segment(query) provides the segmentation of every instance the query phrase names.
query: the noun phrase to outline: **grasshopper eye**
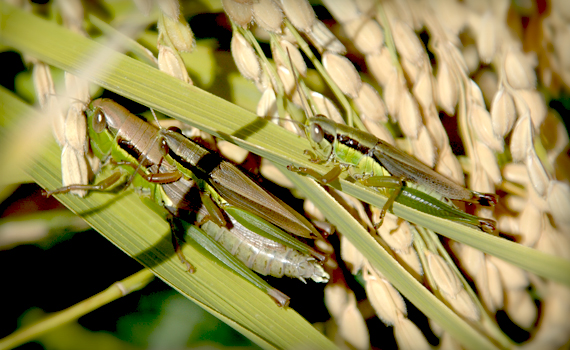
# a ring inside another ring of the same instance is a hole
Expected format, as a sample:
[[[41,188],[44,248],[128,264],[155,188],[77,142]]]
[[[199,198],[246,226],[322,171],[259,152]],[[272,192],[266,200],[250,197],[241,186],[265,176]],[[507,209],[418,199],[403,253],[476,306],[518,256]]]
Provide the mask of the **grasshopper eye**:
[[[106,120],[104,112],[99,108],[97,108],[94,113],[93,124],[93,128],[96,133],[99,133],[103,131],[106,127]]]
[[[164,139],[160,142],[160,146],[161,152],[163,155],[168,155],[170,150],[170,148],[167,143],[165,139]]]
[[[316,124],[315,123],[312,127],[311,132],[311,138],[314,142],[319,143],[323,140],[324,134],[323,135],[323,130],[320,125]]]
[[[171,131],[177,133],[182,134],[182,130],[178,127],[174,126],[170,127],[166,130]]]

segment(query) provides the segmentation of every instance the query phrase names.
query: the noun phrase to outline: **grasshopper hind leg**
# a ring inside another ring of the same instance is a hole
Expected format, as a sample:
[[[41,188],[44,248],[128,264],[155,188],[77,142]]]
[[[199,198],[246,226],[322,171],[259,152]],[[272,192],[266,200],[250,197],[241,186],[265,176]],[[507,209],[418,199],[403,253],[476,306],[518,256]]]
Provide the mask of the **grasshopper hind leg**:
[[[183,265],[185,265],[186,269],[189,273],[195,273],[195,268],[189,262],[186,258],[182,250],[181,242],[182,238],[180,238],[179,233],[184,231],[180,221],[172,215],[168,215],[167,220],[169,223],[171,230],[171,234],[172,244],[175,252],[178,257]]]
[[[371,177],[364,177],[359,180],[363,185],[373,187],[394,188],[380,212],[379,222],[375,223],[374,226],[375,229],[379,229],[382,225],[385,216],[387,211],[391,209],[393,204],[402,191],[405,185],[406,185],[404,179],[396,177],[388,176],[373,176]]]

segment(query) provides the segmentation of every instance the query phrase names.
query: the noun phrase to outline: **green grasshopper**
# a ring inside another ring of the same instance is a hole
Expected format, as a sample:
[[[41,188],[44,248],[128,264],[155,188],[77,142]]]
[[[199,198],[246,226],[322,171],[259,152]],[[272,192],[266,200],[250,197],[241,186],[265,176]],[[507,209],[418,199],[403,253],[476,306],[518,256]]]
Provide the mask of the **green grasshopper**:
[[[485,232],[490,233],[496,230],[496,221],[468,214],[455,207],[450,200],[457,200],[470,203],[477,203],[483,206],[494,206],[497,202],[497,195],[476,192],[468,189],[432,169],[413,156],[408,154],[368,133],[346,125],[335,123],[321,114],[307,119],[307,125],[301,124],[316,156],[309,159],[315,163],[335,163],[334,167],[327,173],[323,175],[305,167],[288,166],[289,170],[310,175],[323,184],[327,184],[335,180],[347,168],[352,177],[364,185],[377,188],[394,188],[391,194],[384,190],[388,198],[381,211],[379,222],[374,225],[378,229],[382,224],[385,215],[395,201],[423,212],[479,228]],[[302,96],[301,100],[306,114],[310,115]],[[290,65],[297,85],[297,80],[294,67]]]
[[[98,99],[91,102],[86,111],[91,148],[95,156],[116,166],[113,173],[96,185],[72,185],[46,192],[46,196],[78,189],[103,191],[112,189],[122,185],[127,186],[132,183],[139,193],[165,208],[168,212],[167,218],[172,228],[175,250],[181,260],[191,272],[193,268],[183,255],[175,235],[177,224],[174,219],[178,217],[184,217],[204,209],[197,203],[204,203],[208,216],[218,227],[227,225],[224,216],[212,202],[210,198],[194,186],[197,181],[205,182],[220,190],[223,200],[252,211],[263,219],[278,225],[295,234],[307,237],[314,237],[319,235],[312,225],[286,205],[269,194],[233,165],[191,141],[178,132],[158,128],[136,117],[123,107],[109,99]],[[292,237],[283,241],[285,245],[300,251],[315,273],[308,273],[302,271],[289,273],[290,276],[302,279],[306,277],[321,281],[328,281],[328,276],[324,270],[313,265],[314,256],[321,261],[325,257],[308,247],[304,247]],[[254,239],[256,234],[249,229],[245,228],[235,232],[247,232],[248,237],[241,239],[244,245],[264,246]],[[190,167],[202,177],[198,178],[186,167]],[[231,228],[223,232],[233,233]],[[302,259],[294,263],[299,266]]]
[[[344,168],[348,168],[352,177],[358,180],[366,186],[389,188],[394,188],[380,214],[380,222],[376,224],[376,228],[380,227],[385,214],[396,200],[401,203],[426,213],[480,228],[485,232],[492,233],[496,228],[496,224],[493,220],[481,218],[464,212],[443,201],[456,200],[488,206],[494,206],[497,202],[496,195],[476,192],[459,185],[452,180],[436,172],[414,157],[381,140],[370,134],[345,125],[338,124],[323,116],[319,115],[308,119],[308,125],[305,132],[317,157],[310,160],[314,162],[336,162],[335,166],[328,173],[321,175],[310,169],[303,167],[288,166],[289,170],[308,174],[324,184],[334,181],[340,174]],[[408,182],[413,183],[417,188],[408,186]],[[422,188],[431,192],[423,192]]]

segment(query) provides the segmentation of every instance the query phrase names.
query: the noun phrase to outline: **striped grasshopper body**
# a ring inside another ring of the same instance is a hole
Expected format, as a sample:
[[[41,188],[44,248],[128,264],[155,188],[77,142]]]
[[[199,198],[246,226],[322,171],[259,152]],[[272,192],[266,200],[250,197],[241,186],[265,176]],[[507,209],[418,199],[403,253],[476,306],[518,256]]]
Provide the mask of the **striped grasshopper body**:
[[[62,193],[77,189],[103,191],[132,184],[138,193],[165,208],[168,212],[166,217],[171,225],[176,252],[189,271],[193,271],[193,267],[187,262],[180,249],[176,235],[178,225],[174,220],[180,218],[196,218],[196,213],[209,208],[207,217],[213,221],[219,235],[231,235],[236,232],[248,237],[240,240],[243,246],[251,245],[260,250],[269,250],[266,255],[276,253],[268,248],[270,244],[263,240],[272,240],[264,237],[256,238],[257,234],[246,227],[235,229],[238,225],[232,217],[230,229],[222,229],[226,223],[224,214],[217,210],[216,214],[210,209],[218,207],[211,202],[210,196],[218,199],[219,203],[229,203],[247,210],[254,208],[253,213],[295,234],[307,237],[315,237],[319,234],[312,225],[289,207],[269,194],[233,165],[217,155],[192,142],[181,134],[173,131],[160,129],[136,117],[123,107],[109,99],[98,99],[91,102],[86,110],[91,148],[95,156],[115,167],[114,173],[96,185],[72,185],[46,192],[47,195]],[[316,258],[323,260],[324,256],[305,246],[287,234],[284,242],[293,246],[292,250],[302,249],[298,252],[312,267]],[[313,268],[314,273],[309,275],[297,272],[284,273],[295,278],[310,278],[317,281],[328,281],[328,274],[319,266]],[[267,262],[256,263],[255,259],[263,259],[250,256],[244,263],[254,266],[262,265]],[[198,190],[196,183],[213,192],[208,196]],[[268,291],[281,305],[287,304],[282,299],[278,300],[275,295]],[[264,203],[271,203],[271,208],[266,207]],[[240,201],[241,197],[245,198],[243,206]],[[278,273],[276,277],[280,277],[284,274]],[[220,190],[220,196],[214,191]],[[291,263],[299,265],[297,260]],[[199,176],[194,176],[193,171]],[[234,238],[226,238],[230,241]]]
[[[204,231],[252,270],[262,275],[277,277],[286,276],[299,279],[304,282],[306,278],[318,282],[328,282],[329,276],[314,256],[308,253],[313,249],[308,247],[296,249],[270,238],[261,236],[255,233],[243,225],[230,214],[230,210],[235,213],[236,208],[228,208],[228,215],[232,225],[219,227],[212,221],[207,221],[200,226]]]
[[[345,125],[338,124],[321,115],[309,118],[305,132],[317,157],[313,161],[318,162],[324,160],[336,163],[335,167],[325,175],[321,175],[309,169],[289,166],[290,170],[307,173],[323,183],[330,183],[341,173],[341,167],[348,167],[350,175],[365,185],[385,189],[381,191],[389,197],[382,210],[379,223],[375,227],[379,227],[386,212],[396,200],[403,204],[429,214],[441,217],[475,227],[489,233],[496,229],[496,224],[493,220],[482,218],[465,213],[453,205],[450,200],[457,200],[491,207],[497,203],[496,195],[472,191],[456,183],[452,180],[436,172],[414,157],[383,141],[370,134]],[[389,193],[388,188],[394,189]]]

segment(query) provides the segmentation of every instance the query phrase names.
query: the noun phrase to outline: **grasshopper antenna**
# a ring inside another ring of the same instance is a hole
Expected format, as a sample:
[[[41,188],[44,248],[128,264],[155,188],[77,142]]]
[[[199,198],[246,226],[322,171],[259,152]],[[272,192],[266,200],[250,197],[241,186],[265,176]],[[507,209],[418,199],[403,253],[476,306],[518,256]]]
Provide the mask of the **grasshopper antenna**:
[[[293,75],[296,87],[296,89],[299,95],[301,101],[302,107],[306,114],[307,118],[314,117],[313,113],[309,110],[308,106],[308,102],[304,93],[301,92],[300,84],[299,83],[297,77],[296,70],[293,64],[289,49],[287,47],[286,49],[287,53],[291,70]]]

